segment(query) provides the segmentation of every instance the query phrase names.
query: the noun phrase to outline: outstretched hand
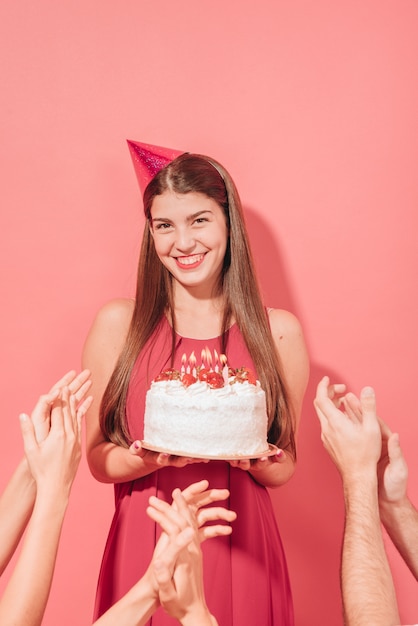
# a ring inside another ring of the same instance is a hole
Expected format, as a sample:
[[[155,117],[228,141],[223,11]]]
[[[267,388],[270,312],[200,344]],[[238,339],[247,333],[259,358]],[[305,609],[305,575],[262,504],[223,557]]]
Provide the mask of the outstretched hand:
[[[207,480],[203,480],[192,484],[181,492],[181,496],[188,506],[189,513],[187,519],[189,525],[192,525],[197,532],[197,537],[201,543],[206,539],[222,535],[230,535],[233,529],[227,524],[215,524],[205,525],[209,522],[213,522],[219,520],[226,522],[233,522],[236,518],[236,513],[230,510],[220,506],[206,506],[215,502],[219,502],[228,498],[230,494],[228,489],[208,489],[209,484]],[[151,507],[146,513],[161,525],[164,515],[164,512],[168,512],[168,503],[153,497],[150,503]],[[174,497],[178,490],[173,491],[173,502],[171,508],[178,513],[178,503],[179,499]],[[163,516],[156,518],[158,509]],[[185,509],[182,506],[183,518]]]
[[[30,471],[37,485],[37,492],[43,491],[50,494],[59,490],[69,494],[81,457],[81,421],[91,402],[91,397],[84,400],[78,408],[79,398],[76,393],[71,393],[69,387],[66,386],[54,389],[40,398],[31,416],[24,413],[20,415],[20,420],[25,452]],[[46,433],[40,442],[37,438],[36,424],[41,424]]]
[[[90,374],[89,370],[85,369],[77,375],[74,369],[68,372],[52,386],[49,392],[40,397],[36,405],[31,414],[31,420],[33,424],[36,438],[38,443],[42,442],[48,435],[50,427],[50,419],[51,407],[53,403],[58,397],[62,390],[67,387],[70,394],[74,396],[75,401],[78,411],[84,416],[92,401],[91,397],[86,398],[86,394],[91,385]]]
[[[352,393],[343,395],[345,390],[345,385],[330,385],[329,378],[325,376],[318,385],[314,404],[321,426],[321,437],[325,447],[344,479],[354,475],[358,476],[369,469],[376,472],[376,467],[381,455],[382,441],[379,422],[376,412],[376,403],[374,391],[371,387],[365,387],[362,391],[359,399]]]
[[[155,549],[149,572],[161,604],[168,613],[185,625],[202,626],[212,626],[217,623],[206,606],[203,584],[203,567],[200,543],[208,538],[232,533],[231,526],[220,524],[206,526],[206,522],[218,520],[230,522],[237,518],[235,513],[219,506],[202,508],[209,504],[229,497],[228,489],[208,489],[208,482],[204,480],[190,486],[182,492],[177,488],[173,493],[173,501],[171,505],[155,497],[150,497],[150,505],[147,510],[148,515],[161,526],[163,531]]]

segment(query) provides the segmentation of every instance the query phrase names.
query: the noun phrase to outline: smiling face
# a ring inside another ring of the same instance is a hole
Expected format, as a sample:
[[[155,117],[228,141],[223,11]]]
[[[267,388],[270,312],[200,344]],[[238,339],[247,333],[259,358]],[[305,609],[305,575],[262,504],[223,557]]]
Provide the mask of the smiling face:
[[[178,194],[171,191],[167,191],[154,197],[151,208],[150,230],[153,238],[156,252],[160,260],[178,283],[187,288],[198,288],[213,292],[217,285],[221,274],[228,241],[228,229],[224,212],[217,202],[201,193],[191,192],[184,194]]]

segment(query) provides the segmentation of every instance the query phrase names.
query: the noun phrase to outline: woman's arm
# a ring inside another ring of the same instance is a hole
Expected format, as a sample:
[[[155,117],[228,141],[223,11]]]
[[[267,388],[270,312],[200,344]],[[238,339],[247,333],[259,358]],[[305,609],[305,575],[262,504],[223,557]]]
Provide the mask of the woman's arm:
[[[29,416],[22,414],[20,419],[27,461],[36,486],[36,500],[23,544],[21,553],[0,603],[0,623],[4,626],[37,626],[41,624],[52,580],[61,529],[71,488],[78,466],[81,455],[81,418],[86,406],[76,410],[76,397],[70,394],[69,389],[64,387],[59,398],[55,400],[51,413],[50,430],[46,438],[39,444],[36,439],[35,425]],[[45,395],[47,409],[51,408]]]
[[[293,412],[295,435],[296,439],[301,415],[303,400],[309,376],[309,359],[302,330],[299,322],[295,316],[289,312],[277,309],[269,312],[270,325],[274,341],[281,360],[283,374],[288,391],[290,404]],[[256,461],[247,468],[257,481],[265,486],[273,488],[286,483],[291,477],[295,470],[295,460],[289,451],[283,449],[277,455]]]
[[[107,303],[98,313],[88,334],[83,351],[83,366],[88,368],[92,373],[92,394],[94,399],[86,418],[86,452],[90,469],[94,477],[101,482],[122,482],[143,476],[143,460],[129,453],[129,450],[105,440],[100,427],[99,415],[102,398],[125,342],[134,308],[134,301],[119,299]]]
[[[300,420],[304,396],[309,378],[309,358],[302,329],[298,320],[292,313],[283,310],[275,309],[270,312],[269,316],[271,329],[273,337],[282,365],[283,374],[288,391],[290,404],[291,405],[295,422],[295,438],[297,435]]]
[[[0,498],[0,575],[1,575],[12,557],[25,529],[31,514],[35,500],[36,492],[36,486],[28,467],[25,457],[20,463],[12,476]]]
[[[0,498],[0,575],[4,571],[20,540],[32,512],[36,494],[36,487],[25,456],[18,466]],[[88,371],[84,371],[77,375],[75,371],[70,371],[55,383],[48,393],[40,397],[30,416],[34,425],[36,438],[39,443],[48,436],[50,425],[50,413],[53,401],[57,398],[59,392],[64,386],[68,386],[70,392],[74,394],[76,401],[81,402],[89,388],[90,384]]]
[[[140,478],[168,465],[178,467],[182,467],[192,461],[189,459],[151,452],[141,449],[139,442],[134,442],[129,449],[110,442],[105,439],[101,430],[99,415],[101,401],[108,383],[124,345],[133,313],[134,304],[132,300],[119,299],[109,302],[99,312],[93,324],[85,343],[83,354],[83,363],[92,373],[93,384],[91,390],[94,400],[86,418],[87,452],[87,457],[90,469],[94,477],[101,482],[110,483],[124,482]]]

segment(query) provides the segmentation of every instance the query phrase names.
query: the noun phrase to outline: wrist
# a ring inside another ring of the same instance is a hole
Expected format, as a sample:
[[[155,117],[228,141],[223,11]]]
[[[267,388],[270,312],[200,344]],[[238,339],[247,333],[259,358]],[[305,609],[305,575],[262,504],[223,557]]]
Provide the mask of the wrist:
[[[23,479],[25,484],[28,488],[32,488],[36,489],[36,485],[28,464],[26,457],[23,457],[18,466],[16,470],[16,474],[18,475],[20,479]]]
[[[367,495],[371,495],[375,498],[377,507],[378,501],[378,481],[376,471],[376,469],[370,471],[365,470],[360,472],[351,472],[348,474],[342,474],[343,488],[344,495],[346,502],[358,499],[363,499]]]
[[[147,451],[141,450],[136,453],[134,453],[128,448],[126,458],[130,469],[131,479],[141,478],[148,475],[161,468],[161,466],[157,462],[155,453],[151,453]]]
[[[68,506],[69,500],[69,492],[65,491],[58,491],[55,489],[48,489],[47,485],[37,489],[35,504],[35,508],[39,515],[45,515],[47,518],[54,515],[63,516]]]
[[[264,462],[264,466],[257,463],[248,470],[252,477],[258,482],[264,486],[270,488],[276,488],[286,483],[294,474],[296,466],[295,461],[286,451],[284,459],[268,459]]]
[[[146,602],[156,610],[160,603],[159,600],[158,587],[155,582],[155,580],[151,572],[151,568],[149,566],[145,573],[142,577],[136,584],[133,589],[134,589],[136,593],[136,598],[140,607],[142,603]]]
[[[184,626],[213,626],[218,625],[214,617],[210,612],[207,607],[202,607],[198,609],[190,611],[184,617],[180,619],[180,623]]]
[[[406,494],[396,499],[390,500],[386,498],[379,497],[379,509],[383,520],[389,516],[399,514],[399,512],[408,510],[414,508],[411,502]]]

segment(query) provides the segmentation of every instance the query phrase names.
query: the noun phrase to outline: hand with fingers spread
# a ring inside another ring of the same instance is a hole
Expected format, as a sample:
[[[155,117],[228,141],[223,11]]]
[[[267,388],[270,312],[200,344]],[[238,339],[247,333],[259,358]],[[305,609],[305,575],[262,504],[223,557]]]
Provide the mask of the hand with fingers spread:
[[[48,435],[41,442],[37,441],[33,419],[25,414],[20,414],[20,420],[25,452],[29,467],[37,487],[37,498],[47,492],[48,498],[57,493],[69,495],[72,483],[76,474],[81,456],[81,420],[89,401],[85,401],[83,406],[77,410],[76,405],[77,401],[75,395],[71,393],[68,387],[64,387],[60,390],[54,390],[49,397],[55,397],[50,406],[49,429]],[[37,406],[48,401],[48,394],[43,397]]]
[[[191,486],[182,492],[178,489],[173,492],[173,502],[171,506],[155,497],[150,498],[150,505],[147,510],[148,515],[161,525],[163,532],[155,549],[151,570],[158,589],[159,601],[168,614],[177,619],[185,626],[210,626],[217,623],[207,607],[203,587],[203,565],[200,544],[206,538],[229,535],[232,531],[230,526],[223,524],[205,526],[206,522],[220,520],[230,522],[236,518],[235,513],[222,507],[200,508],[229,496],[228,490],[207,490],[207,481],[202,481]]]
[[[325,447],[341,474],[344,481],[366,471],[376,472],[377,463],[380,457],[382,444],[379,422],[376,413],[375,397],[372,389],[368,387],[364,388],[359,399],[352,393],[345,394],[345,385],[330,385],[329,378],[325,376],[318,385],[314,404],[321,426],[321,437]]]
[[[236,513],[230,510],[220,506],[207,506],[229,498],[229,493],[228,489],[208,489],[209,484],[207,480],[203,480],[192,484],[181,492],[181,498],[174,497],[178,490],[173,491],[173,502],[171,506],[174,511],[178,511],[178,503],[184,501],[188,508],[188,512],[187,519],[189,524],[195,528],[200,542],[206,539],[222,535],[230,535],[233,529],[226,523],[205,525],[209,522],[214,522],[218,520],[222,522],[233,522],[236,518]],[[159,517],[159,511],[167,512],[169,504],[155,497],[151,497],[150,502],[150,506],[147,510],[147,514],[159,524],[165,516]],[[181,509],[185,518],[185,508],[182,504]]]
[[[91,386],[90,371],[85,369],[78,374],[73,370],[68,372],[52,386],[49,392],[41,397],[31,414],[31,418],[34,428],[36,439],[39,442],[43,441],[48,435],[50,426],[50,411],[51,403],[57,398],[64,387],[68,387],[69,393],[73,396],[78,409],[84,415],[91,403],[92,397],[85,397]]]

